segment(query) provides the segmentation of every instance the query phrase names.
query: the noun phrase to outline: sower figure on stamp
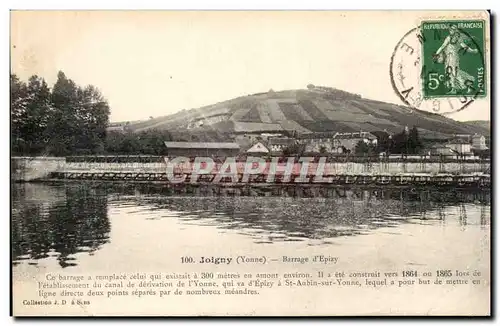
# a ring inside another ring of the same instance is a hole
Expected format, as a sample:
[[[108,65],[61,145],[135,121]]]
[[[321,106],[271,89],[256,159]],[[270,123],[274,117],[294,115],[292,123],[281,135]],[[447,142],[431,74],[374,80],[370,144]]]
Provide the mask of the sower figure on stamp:
[[[433,60],[439,63],[444,63],[445,67],[445,71],[448,78],[447,86],[450,90],[447,94],[456,94],[458,90],[464,90],[468,88],[468,92],[472,91],[469,86],[475,81],[474,77],[462,70],[460,70],[460,51],[476,54],[479,52],[478,49],[473,49],[468,45],[466,43],[467,37],[459,31],[456,25],[451,25],[449,29],[449,34],[445,39],[443,43],[433,56]]]

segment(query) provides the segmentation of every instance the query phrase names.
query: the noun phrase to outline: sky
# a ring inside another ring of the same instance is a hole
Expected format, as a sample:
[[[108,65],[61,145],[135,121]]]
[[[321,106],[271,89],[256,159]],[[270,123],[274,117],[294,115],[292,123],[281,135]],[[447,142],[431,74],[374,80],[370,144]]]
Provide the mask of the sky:
[[[252,11],[28,11],[12,11],[11,16],[11,71],[26,81],[33,73],[45,78],[50,86],[54,83],[59,69],[81,86],[91,84],[99,88],[111,107],[111,122],[140,120],[171,114],[183,109],[197,108],[249,94],[272,90],[303,89],[308,84],[328,86],[360,94],[364,97],[399,104],[403,104],[392,87],[389,72],[390,59],[396,45],[406,32],[418,26],[420,20],[439,13],[411,11],[362,12],[358,11]],[[477,101],[466,109],[450,117],[457,120],[490,120],[489,97]]]

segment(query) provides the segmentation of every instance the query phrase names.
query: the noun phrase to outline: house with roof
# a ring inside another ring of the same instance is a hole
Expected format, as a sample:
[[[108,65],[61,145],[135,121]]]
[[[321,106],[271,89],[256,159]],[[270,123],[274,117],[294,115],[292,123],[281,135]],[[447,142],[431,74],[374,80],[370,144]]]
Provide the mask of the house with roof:
[[[439,144],[435,144],[430,147],[430,155],[437,156],[449,156],[454,155],[454,154],[450,147],[449,148],[446,144],[442,144],[438,143]]]
[[[362,132],[347,133],[337,133],[333,138],[335,148],[343,148],[352,152],[360,141],[373,144],[377,144],[377,137],[369,132]]]
[[[247,154],[260,155],[265,155],[270,153],[270,150],[266,145],[264,141],[259,141],[254,144],[247,150],[246,151]]]
[[[302,134],[297,137],[297,143],[304,145],[304,151],[307,153],[318,153],[322,152],[322,150],[328,153],[336,152],[336,149],[334,145],[333,136],[336,134],[333,132],[313,132],[315,133]]]
[[[259,135],[261,136],[260,137],[265,141],[267,141],[269,138],[274,137],[281,137],[284,135],[280,133],[263,133]]]
[[[471,150],[472,146],[470,142],[462,138],[456,138],[449,140],[446,144],[447,147],[451,149],[454,153],[459,154],[471,154],[472,152]]]
[[[250,142],[252,143],[264,139],[268,139],[272,137],[281,136],[284,131],[280,124],[270,123],[243,122],[238,121],[234,121],[233,132],[235,136],[235,140],[239,143]]]
[[[473,137],[469,134],[453,134],[453,139],[462,139],[462,140],[470,142],[471,141],[471,137]]]
[[[486,145],[486,140],[485,136],[475,133],[471,138],[472,145],[472,149],[479,150],[485,150],[489,148]]]

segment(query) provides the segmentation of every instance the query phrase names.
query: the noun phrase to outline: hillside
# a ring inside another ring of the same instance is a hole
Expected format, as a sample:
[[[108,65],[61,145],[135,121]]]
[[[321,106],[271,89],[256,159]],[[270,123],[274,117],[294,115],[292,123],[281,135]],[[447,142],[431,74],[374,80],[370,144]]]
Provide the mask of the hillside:
[[[208,106],[195,109],[185,110],[170,115],[128,124],[127,129],[136,132],[155,129],[174,131],[189,130],[196,133],[210,130],[224,133],[229,132],[254,132],[297,131],[304,133],[332,131],[338,132],[377,131],[399,132],[406,126],[411,127],[415,125],[420,129],[422,136],[429,138],[440,138],[452,134],[468,134],[479,133],[489,135],[483,125],[479,124],[458,122],[440,115],[424,111],[412,110],[403,106],[363,98],[358,95],[327,87],[315,87],[309,84],[308,89],[283,91],[277,92],[272,91],[240,97]]]
[[[483,130],[482,134],[486,136],[490,134],[491,130],[491,122],[487,120],[475,120],[471,121],[468,121],[462,122],[468,125],[478,129],[482,128]]]

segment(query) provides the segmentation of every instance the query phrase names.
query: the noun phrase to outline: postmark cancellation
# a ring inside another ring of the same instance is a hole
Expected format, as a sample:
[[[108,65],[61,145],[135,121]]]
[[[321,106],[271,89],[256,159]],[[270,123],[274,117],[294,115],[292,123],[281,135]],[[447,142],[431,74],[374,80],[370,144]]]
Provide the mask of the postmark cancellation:
[[[391,60],[390,69],[391,80],[394,89],[404,103],[412,108],[446,115],[466,109],[476,100],[487,96],[486,34],[487,30],[487,21],[483,19],[453,20],[435,20],[422,20],[419,25],[405,34],[395,47]]]

